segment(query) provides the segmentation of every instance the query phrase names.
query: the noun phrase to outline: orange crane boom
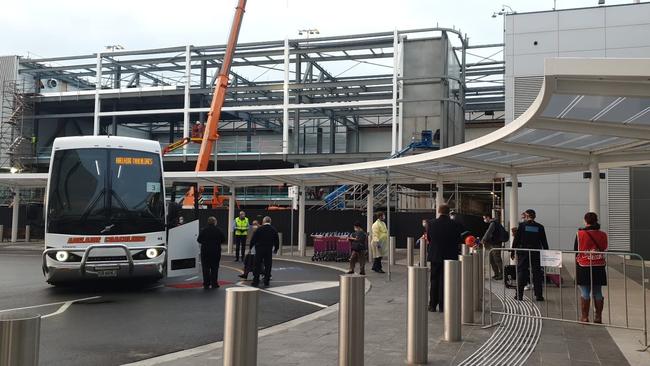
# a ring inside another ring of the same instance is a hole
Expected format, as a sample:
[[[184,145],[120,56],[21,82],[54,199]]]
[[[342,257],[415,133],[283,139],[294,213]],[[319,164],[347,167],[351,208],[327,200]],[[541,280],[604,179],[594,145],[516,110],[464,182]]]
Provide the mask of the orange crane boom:
[[[229,79],[229,73],[238,39],[246,4],[246,0],[239,0],[237,6],[223,60],[218,76],[215,82],[215,88],[202,141],[195,168],[196,172],[207,170],[208,165],[215,141],[218,139],[218,125],[222,108],[225,100],[227,87]]]

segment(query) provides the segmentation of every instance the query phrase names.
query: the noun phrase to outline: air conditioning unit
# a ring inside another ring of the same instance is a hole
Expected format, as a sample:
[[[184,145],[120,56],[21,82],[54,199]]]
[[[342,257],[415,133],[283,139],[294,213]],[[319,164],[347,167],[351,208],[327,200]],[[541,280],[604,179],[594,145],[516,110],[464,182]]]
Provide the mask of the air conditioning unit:
[[[63,92],[68,90],[68,86],[66,82],[57,79],[51,78],[46,79],[41,79],[40,87],[42,92]]]

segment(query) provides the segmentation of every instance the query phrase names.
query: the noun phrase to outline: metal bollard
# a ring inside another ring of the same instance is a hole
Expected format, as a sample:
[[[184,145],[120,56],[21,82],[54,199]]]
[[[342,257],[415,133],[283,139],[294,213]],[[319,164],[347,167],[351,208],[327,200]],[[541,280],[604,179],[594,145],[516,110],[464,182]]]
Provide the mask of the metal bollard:
[[[476,250],[472,255],[472,278],[473,300],[473,308],[476,312],[481,310],[480,295],[482,282],[481,284],[480,279],[480,251]]]
[[[29,242],[30,240],[30,231],[31,227],[30,225],[26,225],[25,228],[25,242]]]
[[[40,315],[24,313],[0,314],[0,366],[37,366],[39,361],[40,329],[41,319]]]
[[[462,244],[461,247],[461,254],[464,255],[469,255],[470,253],[470,249],[468,245]]]
[[[414,238],[411,237],[407,237],[407,266],[409,266],[409,267],[414,265]]]
[[[364,326],[365,322],[364,318],[365,308],[365,276],[355,275],[341,275],[340,280],[339,324],[339,366],[363,366],[364,362]]]
[[[471,255],[461,255],[459,258],[461,265],[461,313],[462,323],[467,324],[473,323],[473,317],[474,313],[473,300],[472,272],[473,268]]]
[[[427,246],[425,242],[421,240],[420,242],[419,255],[419,263],[420,267],[427,267]]]
[[[461,292],[460,288],[461,282],[461,266],[459,261],[453,260],[444,260],[444,326],[443,337],[446,342],[456,342],[461,340],[461,315],[460,311],[461,297]]]
[[[258,331],[257,326],[258,310],[258,298],[259,290],[254,288],[246,287],[234,287],[226,289],[225,319],[224,330],[223,353],[223,366],[253,366],[257,365],[257,353]]]
[[[395,253],[396,247],[396,237],[392,236],[390,237],[389,246],[389,261],[390,265],[394,265],[396,264],[396,260],[395,256],[396,252]]]
[[[279,255],[283,255],[283,233],[281,232],[278,233],[279,241],[279,248],[278,253]]]
[[[412,266],[408,268],[408,320],[407,343],[407,363],[411,365],[417,365],[426,364],[428,360],[428,312],[427,308],[428,296],[427,288],[428,280],[428,269],[425,267],[418,267]]]

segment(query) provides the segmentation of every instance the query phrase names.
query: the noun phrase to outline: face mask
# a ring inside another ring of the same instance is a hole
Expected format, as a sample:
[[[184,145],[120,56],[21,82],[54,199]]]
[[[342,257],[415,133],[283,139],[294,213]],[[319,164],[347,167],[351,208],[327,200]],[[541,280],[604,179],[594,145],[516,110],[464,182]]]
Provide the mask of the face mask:
[[[253,230],[254,229],[257,229],[258,227],[258,225],[252,225]]]
[[[423,222],[422,225],[424,227],[426,227],[426,222]]]

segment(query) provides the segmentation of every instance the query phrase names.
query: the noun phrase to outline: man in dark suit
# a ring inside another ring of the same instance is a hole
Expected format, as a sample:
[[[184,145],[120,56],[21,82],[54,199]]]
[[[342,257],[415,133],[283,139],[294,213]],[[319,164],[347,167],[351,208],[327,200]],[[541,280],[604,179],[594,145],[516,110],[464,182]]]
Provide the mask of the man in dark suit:
[[[207,225],[199,234],[197,240],[200,244],[200,249],[203,278],[203,283],[204,289],[208,289],[211,287],[214,289],[219,288],[218,279],[219,264],[221,257],[221,244],[226,240],[224,235],[220,229],[216,226],[217,222],[216,218],[211,216],[207,221]]]
[[[428,259],[431,263],[430,294],[430,298],[428,310],[432,312],[436,312],[436,306],[441,313],[443,311],[444,301],[443,295],[444,287],[444,260],[458,260],[459,250],[459,245],[462,241],[462,235],[465,230],[462,224],[450,218],[449,214],[450,210],[447,205],[442,205],[437,209],[439,218],[429,221],[427,232],[429,247]]]
[[[271,224],[271,218],[267,216],[263,220],[263,224],[254,233],[250,242],[250,248],[255,248],[254,276],[252,286],[259,286],[259,278],[262,267],[263,264],[264,267],[264,285],[268,287],[271,276],[272,260],[272,253],[277,253],[279,246],[279,236],[277,231]]]

